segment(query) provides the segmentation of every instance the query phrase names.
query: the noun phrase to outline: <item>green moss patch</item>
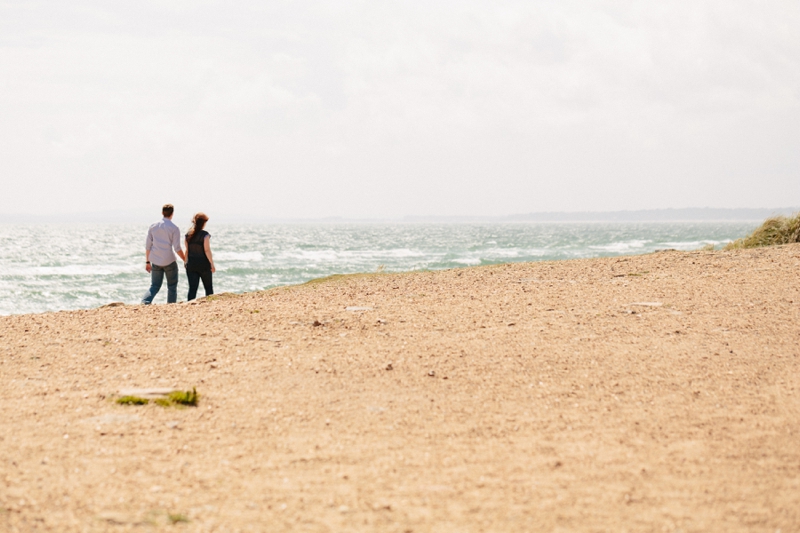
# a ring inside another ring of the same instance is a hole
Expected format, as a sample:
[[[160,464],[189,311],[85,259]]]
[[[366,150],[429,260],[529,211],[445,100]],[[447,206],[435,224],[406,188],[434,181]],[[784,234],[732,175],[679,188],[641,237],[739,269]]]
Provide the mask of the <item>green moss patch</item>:
[[[354,275],[342,274],[333,274],[325,277],[317,278],[312,279],[304,283],[303,285],[313,285],[335,281],[339,281],[344,279],[348,277],[352,277]]]
[[[168,400],[174,404],[182,405],[187,406],[197,406],[199,398],[196,388],[193,387],[192,391],[176,391],[169,394]]]
[[[147,399],[134,396],[124,396],[117,399],[116,403],[124,405],[145,405],[149,403],[149,400]]]
[[[178,514],[168,513],[167,517],[172,524],[181,523],[188,523],[190,519],[186,516],[182,514]]]
[[[163,407],[180,406],[197,406],[200,396],[194,387],[191,391],[175,391],[171,392],[164,397],[156,398],[152,400],[156,405]],[[137,397],[139,396],[126,395],[115,400],[117,404],[126,405],[147,405],[151,400],[147,398]]]

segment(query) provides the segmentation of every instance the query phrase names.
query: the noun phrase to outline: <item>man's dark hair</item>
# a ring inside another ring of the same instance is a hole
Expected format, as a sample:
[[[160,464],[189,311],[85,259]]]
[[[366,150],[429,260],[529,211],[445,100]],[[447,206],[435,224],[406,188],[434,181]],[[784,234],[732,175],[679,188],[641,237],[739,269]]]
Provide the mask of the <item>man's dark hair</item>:
[[[171,204],[164,204],[162,208],[162,215],[165,217],[173,216],[172,215],[174,211],[174,206]]]

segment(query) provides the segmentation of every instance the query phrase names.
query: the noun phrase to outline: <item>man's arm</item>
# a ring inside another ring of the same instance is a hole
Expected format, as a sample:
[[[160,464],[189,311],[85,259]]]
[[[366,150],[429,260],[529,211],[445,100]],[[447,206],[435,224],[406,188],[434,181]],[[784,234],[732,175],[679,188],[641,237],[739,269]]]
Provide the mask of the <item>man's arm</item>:
[[[188,260],[181,246],[180,236],[180,232],[176,226],[173,236],[173,248],[177,254],[185,263]],[[188,250],[188,244],[187,247]]]
[[[145,246],[146,254],[146,271],[151,272],[150,256],[150,252],[153,246],[152,228],[150,228],[147,235],[146,240],[146,248]]]

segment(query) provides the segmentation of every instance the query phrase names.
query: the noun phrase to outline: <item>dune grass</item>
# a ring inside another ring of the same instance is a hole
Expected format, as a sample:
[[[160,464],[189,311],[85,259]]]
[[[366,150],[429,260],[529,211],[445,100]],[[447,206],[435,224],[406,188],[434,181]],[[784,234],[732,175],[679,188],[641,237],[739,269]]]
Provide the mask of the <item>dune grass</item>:
[[[725,246],[726,250],[740,249],[787,244],[800,242],[800,213],[797,213],[792,216],[778,216],[769,218],[760,226],[749,235],[734,241]]]

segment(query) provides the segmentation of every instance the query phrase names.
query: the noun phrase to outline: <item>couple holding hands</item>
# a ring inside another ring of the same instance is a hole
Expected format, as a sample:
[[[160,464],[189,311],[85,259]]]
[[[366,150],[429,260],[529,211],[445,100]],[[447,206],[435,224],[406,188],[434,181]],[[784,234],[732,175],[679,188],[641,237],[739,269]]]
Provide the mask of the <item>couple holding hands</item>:
[[[162,220],[151,225],[148,231],[146,241],[146,269],[151,275],[151,286],[142,299],[142,304],[150,305],[160,289],[165,275],[167,279],[168,291],[167,303],[177,303],[178,267],[175,254],[184,261],[189,285],[187,301],[195,299],[201,279],[207,296],[213,294],[212,275],[215,270],[210,244],[210,234],[203,229],[209,219],[203,212],[197,213],[192,220],[192,225],[185,237],[186,252],[183,251],[180,240],[180,230],[172,221],[175,206],[166,203],[162,208]]]

